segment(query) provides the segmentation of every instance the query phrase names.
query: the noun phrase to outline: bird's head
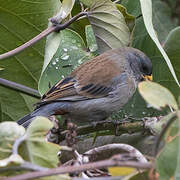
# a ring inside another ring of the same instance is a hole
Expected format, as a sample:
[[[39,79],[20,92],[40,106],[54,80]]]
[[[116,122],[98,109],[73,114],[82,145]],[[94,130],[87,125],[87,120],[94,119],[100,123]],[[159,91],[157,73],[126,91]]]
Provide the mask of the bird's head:
[[[133,48],[126,48],[126,53],[125,53],[126,58],[128,61],[132,71],[133,71],[133,73],[139,82],[145,79],[152,80],[152,63],[151,61],[144,53],[137,49]]]

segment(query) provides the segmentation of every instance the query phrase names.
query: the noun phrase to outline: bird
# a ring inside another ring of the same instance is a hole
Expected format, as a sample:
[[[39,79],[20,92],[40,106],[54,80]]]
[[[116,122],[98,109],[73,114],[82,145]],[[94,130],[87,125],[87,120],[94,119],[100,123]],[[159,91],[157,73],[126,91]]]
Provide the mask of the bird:
[[[18,124],[27,128],[36,116],[42,116],[49,117],[53,115],[60,115],[77,124],[84,124],[104,120],[114,112],[119,111],[129,100],[135,92],[139,82],[144,81],[146,77],[151,77],[152,73],[152,61],[141,51],[131,47],[120,47],[122,48],[112,49],[107,51],[85,62],[78,67],[68,76],[60,80],[45,93],[37,104],[34,111],[17,121]]]

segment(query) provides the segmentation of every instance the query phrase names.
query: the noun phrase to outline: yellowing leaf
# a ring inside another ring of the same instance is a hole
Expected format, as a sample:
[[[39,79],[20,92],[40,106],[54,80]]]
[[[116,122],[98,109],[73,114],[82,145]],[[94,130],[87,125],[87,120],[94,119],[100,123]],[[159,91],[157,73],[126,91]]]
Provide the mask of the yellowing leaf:
[[[162,86],[154,82],[146,81],[139,83],[138,88],[140,93],[146,101],[150,104],[155,108],[160,109],[162,107],[166,107],[164,106],[168,105],[176,110],[178,109],[178,107],[176,101],[174,97],[169,90]]]
[[[136,168],[124,167],[109,167],[108,169],[109,173],[113,176],[125,176],[133,173],[137,171]]]

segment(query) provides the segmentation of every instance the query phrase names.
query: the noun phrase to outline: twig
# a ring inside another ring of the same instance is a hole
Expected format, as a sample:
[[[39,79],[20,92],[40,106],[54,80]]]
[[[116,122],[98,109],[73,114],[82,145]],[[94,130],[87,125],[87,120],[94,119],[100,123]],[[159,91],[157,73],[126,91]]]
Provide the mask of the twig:
[[[1,78],[0,79],[0,85],[7,87],[11,89],[14,89],[15,90],[26,94],[37,98],[40,98],[40,95],[37,90],[33,89],[28,87],[14,82]]]
[[[140,169],[151,169],[153,166],[153,164],[149,163],[141,163],[132,161],[128,161],[122,162],[115,156],[110,159],[91,163],[85,164],[78,166],[71,166],[61,167],[50,169],[46,171],[33,172],[15,176],[13,177],[6,178],[6,180],[25,180],[38,178],[42,177],[68,173],[81,172],[92,169],[110,167],[115,166],[128,167],[132,167]]]
[[[15,49],[0,55],[0,60],[3,59],[13,56],[19,53],[27,48],[31,46],[40,40],[48,35],[53,32],[57,32],[66,28],[76,20],[80,17],[89,14],[86,12],[80,12],[80,13],[73,17],[68,21],[63,24],[55,24],[52,26],[46,29],[39,34],[35,37],[24,44],[16,48]]]
[[[18,154],[18,150],[19,146],[22,142],[26,140],[27,136],[27,134],[23,134],[25,135],[21,136],[15,140],[14,145],[13,143],[12,154]]]
[[[167,130],[170,126],[177,118],[177,114],[173,114],[175,115],[170,119],[162,130],[160,134],[157,139],[155,146],[154,152],[154,156],[155,158],[158,152],[159,146],[162,139]]]

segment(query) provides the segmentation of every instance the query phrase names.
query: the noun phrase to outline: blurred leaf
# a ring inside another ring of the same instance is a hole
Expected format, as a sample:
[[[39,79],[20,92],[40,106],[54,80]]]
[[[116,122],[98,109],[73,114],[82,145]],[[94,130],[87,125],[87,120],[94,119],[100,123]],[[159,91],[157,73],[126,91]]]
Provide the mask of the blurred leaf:
[[[81,0],[81,2],[88,6],[90,8],[88,18],[89,16],[90,25],[91,23],[95,35],[98,46],[98,51],[100,54],[106,51],[107,50],[114,48],[121,47],[129,45],[130,41],[130,31],[125,21],[125,19],[122,13],[117,9],[115,4],[109,0],[97,0],[89,1]]]
[[[139,83],[138,88],[140,93],[147,102],[157,109],[161,109],[161,107],[165,107],[167,105],[177,110],[178,108],[176,101],[174,97],[169,90],[162,86],[156,83],[148,81],[144,81],[144,82]]]
[[[57,154],[60,149],[60,146],[56,144],[51,143],[46,140],[45,136],[50,128],[52,128],[53,125],[52,124],[47,118],[43,117],[36,117],[30,125],[27,130],[27,138],[24,143],[23,142],[20,148],[20,153],[24,159],[38,165],[51,168],[56,167],[59,161],[58,160]]]
[[[9,157],[12,152],[12,147],[14,143],[14,142],[18,137],[22,136],[25,132],[25,131],[24,127],[18,125],[17,123],[13,122],[3,122],[1,123],[0,124],[0,159],[3,159]]]
[[[180,27],[176,27],[178,28],[173,29],[169,34],[165,42],[164,47],[165,50],[170,58],[172,63],[175,68],[176,74],[178,78],[179,81],[180,79],[180,70],[179,72],[180,64],[180,60],[179,62],[180,56]]]
[[[142,13],[143,14],[143,18],[145,23],[146,29],[152,39],[155,43],[158,48],[163,56],[172,74],[175,80],[179,87],[180,87],[180,85],[177,78],[172,65],[170,60],[166,53],[162,47],[158,39],[154,29],[153,27],[152,20],[152,4],[151,0],[145,0],[147,1],[141,0],[140,0]]]
[[[4,53],[17,47],[21,45],[29,40],[38,34],[47,27],[48,22],[48,18],[54,15],[60,4],[60,0],[34,0],[33,2],[25,1],[0,0],[0,23],[1,21],[0,30],[0,54]],[[36,44],[32,47],[27,49],[23,52],[17,55],[7,59],[0,61],[0,67],[6,68],[2,71],[0,71],[0,77],[31,87],[36,89],[40,75],[43,62],[44,47],[45,41],[41,40]],[[0,86],[0,121],[12,120],[16,120],[21,117],[30,112],[30,110],[22,94],[4,87]],[[32,106],[37,100],[34,98],[29,97],[31,102],[33,103],[28,105],[32,107]]]
[[[112,176],[126,176],[136,172],[138,170],[136,168],[124,167],[110,167],[109,166],[108,171]]]
[[[55,16],[52,18],[51,19],[52,23],[54,21],[55,23],[59,23],[64,19],[70,14],[75,2],[75,0],[63,0],[62,3],[62,5],[59,11],[56,16]]]
[[[167,3],[160,0],[152,0],[152,19],[154,27],[155,30],[158,36],[159,41],[162,42],[164,41],[170,31],[178,25],[176,22],[173,22],[172,17],[172,11],[170,7],[168,7]]]
[[[56,52],[53,56],[50,62],[44,72],[42,73],[39,84],[39,90],[41,94],[43,94],[47,91],[49,87],[50,82],[51,86],[55,84],[57,82],[71,73],[74,69],[87,60],[95,56],[92,53],[88,52],[84,42],[82,38],[75,32],[69,29],[67,29],[62,31],[54,37],[58,39],[59,41],[59,47],[58,47]],[[92,34],[88,34],[87,39],[87,43],[88,42],[92,41],[88,38],[92,38],[94,35],[93,34],[93,30],[88,32]],[[47,46],[50,48],[46,48],[47,54],[49,50],[50,51],[52,57],[52,50],[53,46]],[[88,44],[92,46],[93,45],[88,43]],[[94,43],[93,46],[95,46]]]

